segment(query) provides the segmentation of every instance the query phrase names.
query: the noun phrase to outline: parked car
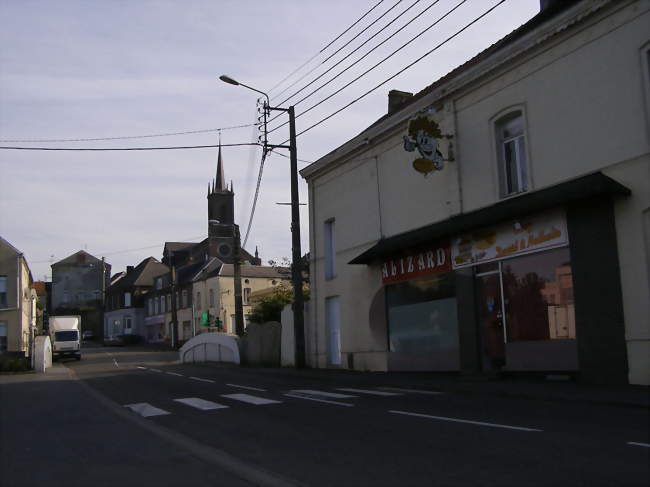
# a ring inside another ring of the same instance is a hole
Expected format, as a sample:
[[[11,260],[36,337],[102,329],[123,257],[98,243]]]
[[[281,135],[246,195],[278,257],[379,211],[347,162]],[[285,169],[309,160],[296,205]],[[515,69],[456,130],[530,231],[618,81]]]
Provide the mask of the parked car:
[[[123,346],[124,344],[124,340],[123,340],[121,335],[118,336],[108,337],[105,338],[103,342],[105,346]]]
[[[83,340],[89,340],[93,339],[93,335],[94,336],[92,331],[86,330],[88,331],[84,331],[82,335]]]

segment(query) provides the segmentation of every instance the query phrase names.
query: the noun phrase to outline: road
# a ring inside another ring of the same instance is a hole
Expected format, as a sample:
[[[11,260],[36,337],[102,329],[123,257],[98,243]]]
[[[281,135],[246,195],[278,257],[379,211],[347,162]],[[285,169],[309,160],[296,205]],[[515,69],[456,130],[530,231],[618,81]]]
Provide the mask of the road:
[[[87,349],[82,360],[65,363],[96,398],[114,408],[104,414],[120,413],[122,422],[132,422],[131,428],[145,429],[154,437],[175,445],[176,451],[198,456],[238,478],[260,484],[329,486],[334,485],[617,485],[649,485],[650,461],[648,410],[591,404],[463,395],[405,388],[400,383],[378,382],[373,374],[314,374],[289,371],[221,366],[214,364],[176,364],[176,354],[124,348]],[[229,485],[227,478],[213,485]]]

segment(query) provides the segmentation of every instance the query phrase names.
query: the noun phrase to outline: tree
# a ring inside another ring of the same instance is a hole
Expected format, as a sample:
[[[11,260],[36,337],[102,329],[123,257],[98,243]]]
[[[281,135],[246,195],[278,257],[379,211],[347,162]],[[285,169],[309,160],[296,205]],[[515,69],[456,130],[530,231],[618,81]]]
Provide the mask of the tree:
[[[288,304],[293,301],[293,290],[288,286],[283,284],[276,287],[271,295],[263,298],[254,305],[251,312],[248,316],[249,321],[257,323],[262,323],[270,321],[280,321],[282,309]]]

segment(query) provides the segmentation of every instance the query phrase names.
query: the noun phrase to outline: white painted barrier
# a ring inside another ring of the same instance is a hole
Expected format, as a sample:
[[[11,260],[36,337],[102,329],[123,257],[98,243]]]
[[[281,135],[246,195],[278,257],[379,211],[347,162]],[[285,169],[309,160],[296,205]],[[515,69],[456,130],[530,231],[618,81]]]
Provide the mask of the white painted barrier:
[[[52,366],[52,349],[49,336],[36,336],[34,340],[34,368],[36,372],[45,372],[45,369]]]
[[[181,363],[204,362],[222,362],[240,364],[240,357],[238,339],[236,336],[223,333],[211,332],[213,333],[203,333],[196,336],[187,341],[181,348],[179,352]]]

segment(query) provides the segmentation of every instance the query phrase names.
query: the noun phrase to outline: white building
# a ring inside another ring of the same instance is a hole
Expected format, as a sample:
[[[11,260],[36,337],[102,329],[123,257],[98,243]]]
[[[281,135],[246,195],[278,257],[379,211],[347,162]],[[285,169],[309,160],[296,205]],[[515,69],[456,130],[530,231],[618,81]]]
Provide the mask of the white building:
[[[310,203],[311,311],[306,333],[309,363],[319,367],[333,366],[365,370],[423,370],[474,373],[509,372],[572,373],[589,382],[650,384],[650,1],[591,1],[555,2],[517,30],[416,95],[391,91],[388,114],[351,140],[300,172],[308,182]],[[432,142],[439,144],[437,158],[428,151]]]

